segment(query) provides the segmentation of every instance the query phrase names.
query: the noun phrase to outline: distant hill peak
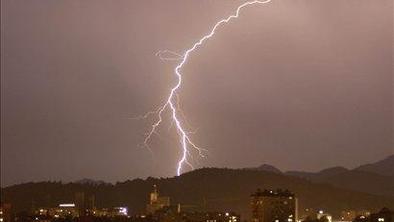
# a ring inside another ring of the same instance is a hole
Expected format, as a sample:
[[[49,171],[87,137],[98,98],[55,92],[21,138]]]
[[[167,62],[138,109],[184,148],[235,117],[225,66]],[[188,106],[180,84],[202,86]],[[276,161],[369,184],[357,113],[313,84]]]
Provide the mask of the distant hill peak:
[[[393,154],[389,156],[382,160],[382,161],[393,162],[394,162],[394,154]]]
[[[394,177],[394,155],[390,155],[384,159],[373,163],[362,165],[356,168],[354,170],[367,172],[378,174],[385,176],[387,176]]]
[[[249,169],[261,171],[274,173],[278,174],[282,174],[282,171],[275,167],[271,165],[267,164],[263,164],[259,166],[254,168],[249,168]]]

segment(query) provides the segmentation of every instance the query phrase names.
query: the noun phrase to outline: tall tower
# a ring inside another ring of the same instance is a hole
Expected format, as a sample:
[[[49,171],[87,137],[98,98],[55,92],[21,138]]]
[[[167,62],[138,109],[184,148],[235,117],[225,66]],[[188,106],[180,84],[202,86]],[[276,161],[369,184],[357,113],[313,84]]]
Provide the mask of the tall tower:
[[[153,192],[150,193],[150,203],[151,205],[157,202],[158,198],[158,194],[159,195],[157,190],[157,186],[155,185],[153,185]]]
[[[157,190],[157,186],[155,184],[153,188],[153,190],[150,194],[150,199],[148,204],[146,210],[148,214],[152,214],[156,212],[158,210],[164,208],[162,207],[166,207],[170,206],[170,198],[165,196],[159,196],[159,194]]]

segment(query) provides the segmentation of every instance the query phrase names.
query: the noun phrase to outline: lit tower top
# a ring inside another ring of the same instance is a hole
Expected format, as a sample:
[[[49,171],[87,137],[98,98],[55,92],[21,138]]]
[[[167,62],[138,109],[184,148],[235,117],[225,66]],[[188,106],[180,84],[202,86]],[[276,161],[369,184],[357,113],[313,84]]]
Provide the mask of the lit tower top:
[[[156,203],[158,199],[158,195],[159,195],[157,190],[157,186],[155,185],[153,185],[153,192],[150,193],[150,204],[152,204]]]
[[[167,196],[159,196],[159,192],[157,190],[157,186],[155,185],[153,186],[153,190],[150,194],[150,200],[148,205],[147,203],[147,207],[146,210],[148,214],[153,214],[158,210],[163,208],[164,207],[169,207],[170,205],[170,198]]]

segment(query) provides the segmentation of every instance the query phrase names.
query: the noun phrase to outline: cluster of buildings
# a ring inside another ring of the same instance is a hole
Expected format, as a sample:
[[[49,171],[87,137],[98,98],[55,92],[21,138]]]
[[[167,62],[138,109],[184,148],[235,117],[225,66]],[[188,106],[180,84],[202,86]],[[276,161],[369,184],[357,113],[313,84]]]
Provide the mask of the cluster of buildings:
[[[285,191],[279,190],[266,190],[262,191],[257,189],[257,192],[251,195],[252,222],[298,222],[298,216],[297,214],[298,210],[298,204],[297,199],[294,194],[285,189]]]
[[[170,198],[166,196],[160,196],[155,184],[153,190],[150,194],[149,202],[146,207],[146,214],[137,215],[133,218],[137,221],[144,222],[162,222],[160,221],[171,222],[185,221],[192,222],[240,222],[240,215],[236,214],[233,212],[210,212],[190,210],[184,210],[180,204],[174,205],[170,205]]]
[[[87,222],[98,221],[103,222],[108,221],[115,222],[119,221],[130,222],[210,222],[241,222],[241,216],[233,212],[210,212],[195,210],[185,210],[180,204],[172,205],[168,196],[160,196],[156,185],[154,185],[153,190],[150,194],[145,213],[136,215],[129,215],[127,207],[95,208],[95,199],[93,195],[87,195],[82,192],[75,194],[74,202],[70,203],[61,203],[57,207],[47,208],[39,208],[35,209],[29,220],[15,220],[11,212],[11,205],[7,204],[2,204],[0,208],[0,222],[28,221],[41,222],[48,222],[57,221],[61,222],[70,221]],[[295,194],[287,190],[279,190],[258,190],[251,195],[250,207],[251,211],[251,218],[250,222],[333,222],[333,217],[329,214],[321,210],[304,209],[299,216],[298,203]],[[394,222],[394,211],[384,208],[380,211],[375,213],[371,213],[367,211],[358,211],[352,210],[342,211],[340,217],[335,221],[340,222]]]
[[[29,212],[22,215],[15,214],[12,210],[10,204],[1,204],[0,209],[0,222],[13,222],[19,221],[23,222],[28,221],[40,222],[63,221],[81,221],[81,218],[95,217],[98,218],[105,218],[128,217],[128,211],[127,207],[98,208],[96,208],[95,203],[95,196],[87,194],[83,192],[77,192],[74,196],[74,201],[67,203],[61,203],[54,207],[35,207]]]
[[[128,216],[128,212],[127,207],[100,208],[96,208],[95,203],[95,196],[87,194],[83,192],[77,192],[74,196],[74,202],[70,203],[60,203],[57,207],[47,208],[38,208],[34,210],[34,214],[35,218],[33,218],[39,222],[44,222],[51,218],[58,218],[62,219],[69,218],[78,218],[86,216],[107,217]]]
[[[127,207],[99,208],[85,209],[81,210],[76,204],[72,203],[67,203],[63,204],[59,204],[57,207],[49,208],[40,208],[35,210],[33,215],[35,216],[36,220],[42,222],[46,221],[51,218],[55,218],[68,219],[77,218],[85,216],[108,217],[119,217],[128,216],[128,212]]]

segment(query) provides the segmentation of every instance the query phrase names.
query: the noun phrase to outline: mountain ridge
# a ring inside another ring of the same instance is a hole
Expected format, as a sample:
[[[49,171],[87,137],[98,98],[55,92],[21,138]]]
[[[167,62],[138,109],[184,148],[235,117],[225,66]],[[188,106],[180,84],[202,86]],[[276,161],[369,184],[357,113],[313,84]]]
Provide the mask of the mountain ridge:
[[[305,179],[314,183],[329,184],[336,187],[379,195],[394,196],[394,155],[391,155],[383,159],[369,164],[361,165],[352,169],[348,169],[344,167],[339,166],[327,168],[316,172],[294,171],[287,171],[283,173],[286,175]]]
[[[250,216],[249,201],[249,195],[259,188],[266,189],[288,189],[296,194],[299,199],[300,209],[310,208],[325,209],[335,215],[341,211],[350,208],[362,210],[364,209],[377,210],[383,207],[394,208],[394,177],[378,174],[380,165],[387,166],[394,160],[392,156],[368,165],[368,169],[372,166],[372,170],[348,169],[343,167],[331,167],[317,172],[281,171],[276,167],[266,164],[261,165],[255,168],[233,169],[223,168],[203,168],[185,173],[180,176],[164,178],[152,178],[127,180],[113,184],[89,179],[84,179],[68,183],[58,182],[32,182],[1,188],[1,201],[11,203],[18,210],[30,210],[34,201],[36,206],[45,207],[55,206],[62,202],[72,202],[76,191],[94,195],[98,207],[123,206],[128,206],[132,213],[143,212],[148,199],[148,195],[154,184],[158,185],[160,194],[171,196],[171,202],[175,204],[179,203],[194,206],[202,210],[225,211],[232,210],[248,217]]]
[[[37,207],[51,207],[63,202],[72,202],[76,192],[83,192],[88,195],[94,194],[97,207],[128,206],[131,213],[138,213],[143,212],[148,201],[149,192],[151,192],[153,185],[157,185],[160,195],[169,196],[173,204],[179,203],[183,205],[194,206],[198,209],[210,211],[233,211],[241,213],[247,219],[250,215],[250,195],[258,189],[288,189],[296,194],[299,201],[300,209],[310,208],[319,209],[325,209],[335,215],[339,214],[342,209],[366,209],[377,210],[385,206],[394,209],[394,196],[388,196],[369,194],[365,192],[356,191],[321,183],[315,183],[305,179],[276,173],[245,169],[205,168],[201,168],[176,177],[164,178],[153,178],[128,180],[114,184],[102,184],[96,185],[75,183],[47,182],[21,184],[1,189],[1,198],[3,202],[9,202],[18,210],[29,210],[33,201]]]
[[[394,154],[389,156],[384,159],[373,163],[367,164],[362,165],[354,169],[356,170],[374,173],[386,176],[394,176]]]

